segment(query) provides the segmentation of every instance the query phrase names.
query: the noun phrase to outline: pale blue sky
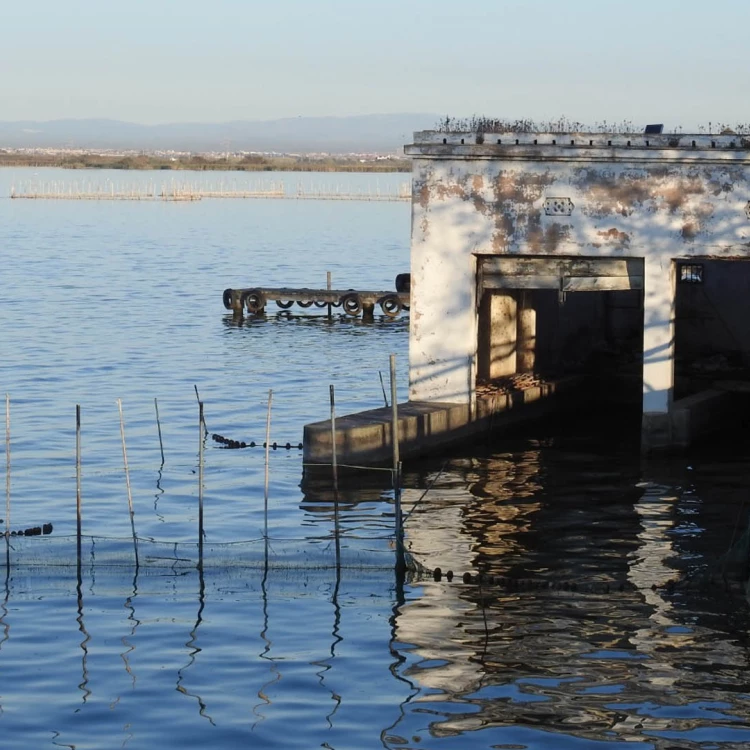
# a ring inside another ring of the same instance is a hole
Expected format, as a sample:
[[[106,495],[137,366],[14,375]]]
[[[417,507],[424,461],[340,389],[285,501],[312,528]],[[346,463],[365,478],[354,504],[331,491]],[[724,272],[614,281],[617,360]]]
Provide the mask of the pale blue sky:
[[[604,0],[382,0],[378,2],[345,0],[4,0],[0,14],[0,120],[105,117],[147,123],[408,112],[546,119],[562,115],[592,124],[601,121],[665,122],[667,126],[750,122],[750,0],[631,0],[627,3]]]

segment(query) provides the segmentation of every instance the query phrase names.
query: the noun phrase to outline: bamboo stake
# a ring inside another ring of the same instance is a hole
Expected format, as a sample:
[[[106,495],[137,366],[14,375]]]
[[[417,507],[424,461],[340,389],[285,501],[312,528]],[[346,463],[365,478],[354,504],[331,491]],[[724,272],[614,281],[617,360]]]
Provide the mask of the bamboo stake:
[[[265,451],[265,468],[264,491],[264,537],[268,540],[268,508],[269,486],[269,462],[270,440],[271,412],[273,391],[269,388],[267,417]]]
[[[386,394],[382,373],[383,372],[379,371],[379,375],[382,393],[383,393],[384,403],[384,404],[386,408],[389,406],[388,401]]]
[[[160,442],[161,461],[163,467],[165,460],[163,446],[162,434],[159,415],[158,402],[155,396],[154,402],[156,414],[156,418],[158,430],[159,444]]]
[[[207,436],[208,434],[208,430],[205,421],[203,410],[203,402],[202,402],[198,392],[197,385],[194,385],[194,388],[196,395],[197,400],[200,405],[201,422],[204,431]]]
[[[199,471],[198,478],[199,486],[198,490],[199,496],[199,516],[198,520],[199,532],[199,562],[198,567],[201,572],[203,569],[203,551],[204,529],[203,496],[203,454],[204,434],[205,424],[204,426],[203,403],[199,399]]]
[[[394,500],[395,520],[396,552],[396,571],[403,571],[405,567],[404,543],[401,504],[401,483],[400,478],[401,468],[399,448],[399,432],[396,378],[396,357],[392,354],[390,358],[390,366],[392,421],[393,467]]]
[[[5,412],[6,436],[6,478],[6,537],[10,538],[11,484],[11,457],[10,434],[10,398],[8,393],[6,393],[6,407]]]
[[[338,492],[337,459],[336,430],[335,397],[334,387],[332,384],[329,386],[330,392],[331,433],[332,461],[332,471],[333,475],[334,491]]]
[[[81,412],[80,405],[76,405],[76,509],[77,531],[77,561],[80,572],[81,558],[82,524],[81,474]]]
[[[128,505],[133,539],[136,567],[139,565],[137,539],[134,521],[134,513],[132,501],[132,496],[125,438],[124,423],[121,399],[118,398],[117,401],[119,413],[124,466],[128,499]]]
[[[396,359],[395,355],[390,355],[390,375],[391,397],[392,419],[392,438],[393,460],[394,486],[400,500],[400,486],[399,467],[400,463],[399,442],[399,435],[398,412],[396,380]]]

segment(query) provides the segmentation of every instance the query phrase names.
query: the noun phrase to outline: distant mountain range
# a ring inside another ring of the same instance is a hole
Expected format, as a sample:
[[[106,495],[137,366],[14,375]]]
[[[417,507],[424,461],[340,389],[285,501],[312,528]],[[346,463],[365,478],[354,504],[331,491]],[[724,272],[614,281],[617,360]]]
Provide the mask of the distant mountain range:
[[[434,129],[440,117],[434,114],[417,113],[352,116],[346,117],[304,117],[259,121],[235,121],[219,123],[175,123],[148,125],[105,119],[66,119],[47,121],[0,121],[0,148],[64,148],[138,150],[172,150],[206,152],[265,151],[308,153],[318,152],[339,153],[400,153],[403,145],[412,141],[412,131]]]

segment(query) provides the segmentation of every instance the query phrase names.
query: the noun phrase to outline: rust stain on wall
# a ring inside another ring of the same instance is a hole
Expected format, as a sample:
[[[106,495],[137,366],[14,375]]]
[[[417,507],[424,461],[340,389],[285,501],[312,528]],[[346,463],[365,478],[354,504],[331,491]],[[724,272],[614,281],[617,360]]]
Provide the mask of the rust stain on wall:
[[[650,199],[653,194],[653,184],[649,178],[644,176],[642,171],[617,175],[612,171],[593,168],[582,168],[575,171],[572,184],[587,197],[583,211],[594,216],[605,216],[617,213],[627,217],[632,214],[636,206]]]
[[[455,183],[445,184],[447,183],[438,182],[435,186],[436,197],[441,200],[445,200],[446,198],[453,197],[465,200],[468,198],[466,189],[462,184]]]
[[[694,221],[689,221],[684,224],[681,230],[681,234],[684,240],[688,241],[692,240],[696,237],[700,230],[699,225]]]
[[[493,188],[495,199],[498,203],[505,202],[522,203],[532,203],[542,197],[546,188],[553,183],[554,179],[548,170],[543,173],[526,173],[514,171],[500,171],[493,183]]]
[[[659,196],[667,206],[670,212],[674,213],[688,202],[691,196],[697,195],[701,195],[705,193],[705,186],[702,180],[694,176],[689,177],[676,180],[671,180],[661,185],[657,184],[653,187],[655,194]]]
[[[627,232],[621,231],[614,227],[607,230],[602,230],[597,232],[597,235],[603,238],[604,242],[608,244],[613,244],[622,248],[629,246],[631,237]],[[600,243],[595,246],[601,246],[601,243]]]

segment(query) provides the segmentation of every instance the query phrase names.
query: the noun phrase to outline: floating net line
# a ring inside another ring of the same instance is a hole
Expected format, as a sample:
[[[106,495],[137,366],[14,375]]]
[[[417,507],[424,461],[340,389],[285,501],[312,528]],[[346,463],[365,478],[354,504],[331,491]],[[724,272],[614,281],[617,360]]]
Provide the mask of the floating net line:
[[[198,542],[163,541],[137,538],[138,568],[176,571],[194,569],[201,563],[204,570],[255,569],[318,570],[339,568],[353,570],[392,571],[396,564],[395,538],[391,536],[362,538],[348,535],[340,539],[338,548],[334,538],[261,538],[241,541],[204,543],[201,551]],[[72,535],[55,537],[12,537],[6,540],[6,554],[0,553],[0,569],[10,564],[10,570],[21,568],[76,568],[78,564],[77,536]],[[132,537],[81,536],[81,567],[136,568],[135,544]],[[407,553],[406,558],[407,569],[415,573],[423,568]]]

